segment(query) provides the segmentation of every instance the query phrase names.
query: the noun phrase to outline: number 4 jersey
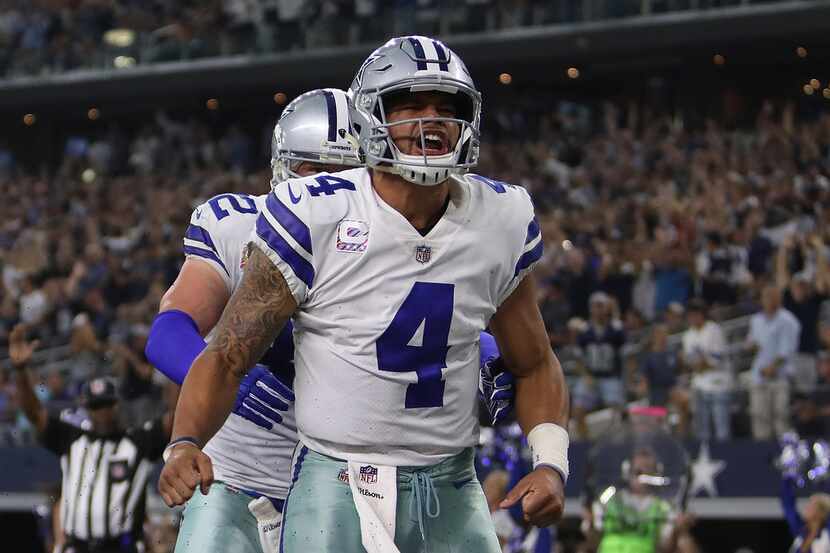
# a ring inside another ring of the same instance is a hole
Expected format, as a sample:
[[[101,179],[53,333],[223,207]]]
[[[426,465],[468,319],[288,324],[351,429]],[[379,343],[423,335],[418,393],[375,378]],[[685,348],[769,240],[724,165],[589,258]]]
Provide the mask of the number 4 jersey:
[[[527,191],[471,174],[450,180],[450,200],[445,214],[425,237],[418,233],[405,218],[376,195],[368,170],[362,168],[289,180],[276,187],[259,216],[252,240],[282,272],[299,307],[294,318],[296,419],[301,440],[312,449],[334,457],[380,464],[415,466],[431,465],[478,443],[477,382],[479,371],[479,333],[541,255],[542,241]]]
[[[215,478],[232,486],[277,498],[286,498],[289,486],[291,458],[297,439],[292,407],[282,414],[283,424],[274,424],[271,431],[232,413],[217,433],[206,445],[204,450],[212,459]],[[242,280],[246,248],[257,217],[266,200],[266,195],[254,197],[242,194],[221,194],[198,206],[193,212],[184,240],[184,252],[187,258],[206,262],[221,276],[232,294]],[[290,328],[280,335],[262,361],[268,364],[276,376],[290,387],[293,370],[291,363],[293,353]],[[209,342],[212,337],[212,332],[205,338]]]

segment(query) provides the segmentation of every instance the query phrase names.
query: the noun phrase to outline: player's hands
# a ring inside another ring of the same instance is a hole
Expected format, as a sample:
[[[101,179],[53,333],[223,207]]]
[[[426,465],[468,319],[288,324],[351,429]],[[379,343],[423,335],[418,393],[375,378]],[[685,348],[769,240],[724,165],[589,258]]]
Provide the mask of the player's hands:
[[[480,372],[479,391],[491,418],[491,422],[495,425],[505,419],[512,407],[515,395],[513,376],[505,368],[500,357],[490,359],[481,366]]]
[[[542,466],[537,468],[520,480],[508,493],[499,505],[501,509],[510,508],[521,500],[524,516],[524,520],[538,527],[550,526],[559,520],[563,514],[565,498],[564,493],[564,482],[558,472],[548,466]]]
[[[243,379],[240,384],[233,412],[257,425],[266,429],[272,429],[274,424],[282,424],[281,412],[285,412],[294,401],[293,391],[276,377],[267,366],[257,364]]]
[[[183,443],[172,448],[169,456],[162,470],[159,481],[159,491],[166,504],[170,507],[184,504],[192,496],[197,485],[199,485],[202,493],[206,495],[214,478],[211,459],[193,444]]]
[[[39,341],[35,340],[30,342],[26,340],[26,327],[22,324],[17,324],[13,329],[9,336],[9,342],[8,351],[11,363],[14,367],[19,368],[25,367],[29,362],[34,352],[39,345]]]

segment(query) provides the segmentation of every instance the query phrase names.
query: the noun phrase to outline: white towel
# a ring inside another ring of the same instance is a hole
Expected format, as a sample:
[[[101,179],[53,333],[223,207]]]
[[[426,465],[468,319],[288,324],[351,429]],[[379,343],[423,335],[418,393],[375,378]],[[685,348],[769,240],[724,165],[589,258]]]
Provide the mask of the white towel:
[[[270,500],[265,497],[260,497],[248,503],[249,511],[257,518],[259,536],[263,553],[278,553],[280,544],[280,539],[282,519],[282,513],[278,512]]]
[[[394,542],[396,522],[397,492],[397,469],[393,466],[382,466],[348,461],[349,484],[360,520],[362,543],[368,553],[400,553]]]

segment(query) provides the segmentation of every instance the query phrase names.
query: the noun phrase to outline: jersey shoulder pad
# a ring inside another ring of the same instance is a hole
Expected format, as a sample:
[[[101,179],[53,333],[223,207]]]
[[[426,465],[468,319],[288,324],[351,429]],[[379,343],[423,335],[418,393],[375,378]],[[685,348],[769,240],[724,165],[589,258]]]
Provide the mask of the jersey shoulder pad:
[[[460,177],[469,192],[471,200],[475,206],[477,211],[489,218],[497,217],[502,223],[504,230],[508,232],[512,230],[518,233],[526,231],[528,225],[534,218],[534,208],[530,197],[524,187],[507,183],[472,173],[468,173]]]
[[[347,213],[351,204],[359,197],[364,183],[368,176],[365,169],[360,168],[333,173],[321,173],[297,179],[291,179],[277,185],[274,190],[274,195],[292,211],[311,225],[320,225],[340,221]]]
[[[252,239],[282,272],[298,304],[302,303],[313,283],[315,274],[314,243],[323,239],[349,213],[350,208],[357,202],[369,176],[364,169],[360,168],[336,173],[323,173],[285,181],[276,185],[267,198],[261,214],[257,220]]]
[[[243,246],[246,242],[266,196],[255,197],[243,194],[226,193],[215,196],[194,209],[184,237],[184,254],[189,257],[198,257],[214,266],[231,288],[241,259]]]
[[[524,188],[474,174],[467,174],[459,179],[468,191],[471,203],[471,212],[488,225],[493,221],[499,221],[498,231],[499,235],[498,240],[502,241],[506,270],[498,297],[498,306],[510,295],[543,254],[543,247],[539,225],[535,217],[533,204],[529,195]]]

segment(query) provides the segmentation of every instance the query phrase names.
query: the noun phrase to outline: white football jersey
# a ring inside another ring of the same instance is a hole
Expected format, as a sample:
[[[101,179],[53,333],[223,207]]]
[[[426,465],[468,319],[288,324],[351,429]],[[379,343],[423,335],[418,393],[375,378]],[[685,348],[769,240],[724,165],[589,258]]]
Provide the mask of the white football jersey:
[[[216,479],[238,488],[254,491],[267,496],[284,499],[290,486],[290,466],[297,439],[293,407],[283,414],[283,424],[275,426],[269,431],[235,414],[230,414],[224,425],[206,445],[203,450],[211,458]],[[220,194],[194,209],[184,240],[184,251],[187,259],[198,259],[211,265],[227,284],[229,292],[233,292],[241,282],[245,257],[244,252],[250,239],[251,230],[267,196],[251,196],[240,194]],[[209,342],[213,334],[212,330],[205,339]]]
[[[375,193],[368,170],[360,168],[286,181],[268,196],[251,239],[282,272],[299,307],[294,317],[296,418],[301,441],[312,449],[334,457],[380,464],[420,466],[436,463],[478,442],[477,382],[479,371],[479,335],[496,311],[542,254],[541,235],[526,190],[473,175],[452,179],[449,206],[441,219],[425,237]]]

